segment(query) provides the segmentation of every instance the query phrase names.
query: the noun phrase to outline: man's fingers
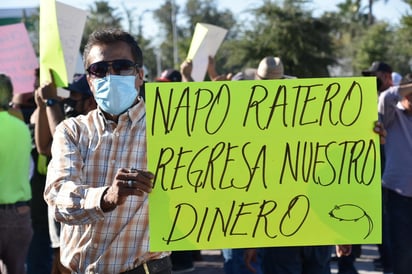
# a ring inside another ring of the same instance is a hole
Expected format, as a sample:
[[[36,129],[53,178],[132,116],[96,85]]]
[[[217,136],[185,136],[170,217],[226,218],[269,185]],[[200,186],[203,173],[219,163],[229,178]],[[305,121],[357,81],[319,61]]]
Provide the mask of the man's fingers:
[[[53,71],[52,69],[49,69],[50,77],[51,81],[54,86],[55,82]]]
[[[154,178],[154,174],[148,171],[139,170],[132,168],[122,168],[117,171],[116,177],[116,181],[114,182],[117,186],[120,196],[130,196],[128,195],[141,196],[145,193],[151,193],[153,185],[152,180]]]
[[[126,170],[126,169],[118,173],[117,179],[127,181],[131,180],[133,181],[137,181],[151,185],[151,181],[154,177],[154,174],[150,172],[146,171],[131,169]]]

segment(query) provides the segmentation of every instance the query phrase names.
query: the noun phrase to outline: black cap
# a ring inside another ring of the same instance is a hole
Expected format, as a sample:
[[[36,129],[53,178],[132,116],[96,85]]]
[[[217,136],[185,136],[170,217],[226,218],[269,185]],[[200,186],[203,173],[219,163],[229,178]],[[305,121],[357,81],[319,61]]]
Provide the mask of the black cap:
[[[181,82],[182,80],[182,76],[180,72],[176,70],[172,69],[166,69],[168,70],[163,71],[160,77],[156,78],[155,82]]]
[[[86,74],[76,74],[74,77],[73,81],[64,89],[82,94],[83,96],[87,98],[92,96],[93,95],[91,90],[87,81]]]
[[[374,61],[370,67],[369,69],[362,71],[362,75],[365,76],[371,76],[376,75],[376,72],[381,71],[381,72],[392,73],[392,67],[387,64],[383,62],[378,61]]]

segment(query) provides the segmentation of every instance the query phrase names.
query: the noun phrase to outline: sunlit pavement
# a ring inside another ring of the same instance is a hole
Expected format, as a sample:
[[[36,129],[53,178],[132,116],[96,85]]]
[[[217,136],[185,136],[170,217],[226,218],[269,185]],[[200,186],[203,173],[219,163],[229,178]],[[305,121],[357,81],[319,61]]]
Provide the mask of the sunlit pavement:
[[[200,274],[224,274],[223,265],[223,259],[220,250],[202,250],[202,261],[195,261],[195,270],[187,273]],[[382,271],[376,271],[374,268],[373,260],[378,258],[378,253],[376,245],[362,245],[362,252],[361,256],[357,259],[355,264],[359,274],[382,274]],[[332,273],[337,273],[337,263],[332,261],[331,265]]]

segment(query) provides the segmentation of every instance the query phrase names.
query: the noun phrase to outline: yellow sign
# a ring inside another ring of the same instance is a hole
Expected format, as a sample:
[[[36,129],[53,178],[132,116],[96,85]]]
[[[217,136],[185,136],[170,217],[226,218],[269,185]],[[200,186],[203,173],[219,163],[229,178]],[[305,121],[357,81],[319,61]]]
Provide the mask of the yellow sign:
[[[381,195],[379,137],[372,129],[377,116],[376,79],[369,77],[357,78],[334,78],[251,81],[171,83],[151,83],[146,86],[148,164],[149,170],[155,173],[154,189],[150,196],[150,247],[152,251],[232,248],[251,247],[379,243],[381,239]]]
[[[50,82],[52,80],[50,76],[50,70],[52,72],[56,86],[61,87],[66,87],[68,84],[67,74],[58,26],[56,11],[56,4],[55,0],[40,0],[40,23],[39,21],[40,28],[39,34],[40,46],[39,50],[40,60],[40,83]]]

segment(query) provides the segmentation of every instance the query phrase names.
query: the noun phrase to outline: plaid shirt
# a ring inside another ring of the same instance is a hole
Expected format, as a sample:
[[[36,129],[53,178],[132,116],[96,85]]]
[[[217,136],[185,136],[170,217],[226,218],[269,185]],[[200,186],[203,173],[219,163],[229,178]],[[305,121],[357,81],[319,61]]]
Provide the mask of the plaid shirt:
[[[78,273],[119,273],[133,268],[150,259],[157,259],[165,256],[170,253],[149,253],[148,211],[148,196],[128,196],[126,203],[107,213],[103,212],[100,207],[100,202],[104,191],[113,181],[118,168],[133,168],[147,170],[145,107],[143,100],[120,116],[117,125],[113,122],[106,119],[99,109],[91,111],[88,115],[66,120],[59,124],[53,137],[52,154],[53,156],[48,168],[47,181],[44,195],[48,204],[54,208],[54,218],[62,223],[60,241],[61,261],[65,266]]]

